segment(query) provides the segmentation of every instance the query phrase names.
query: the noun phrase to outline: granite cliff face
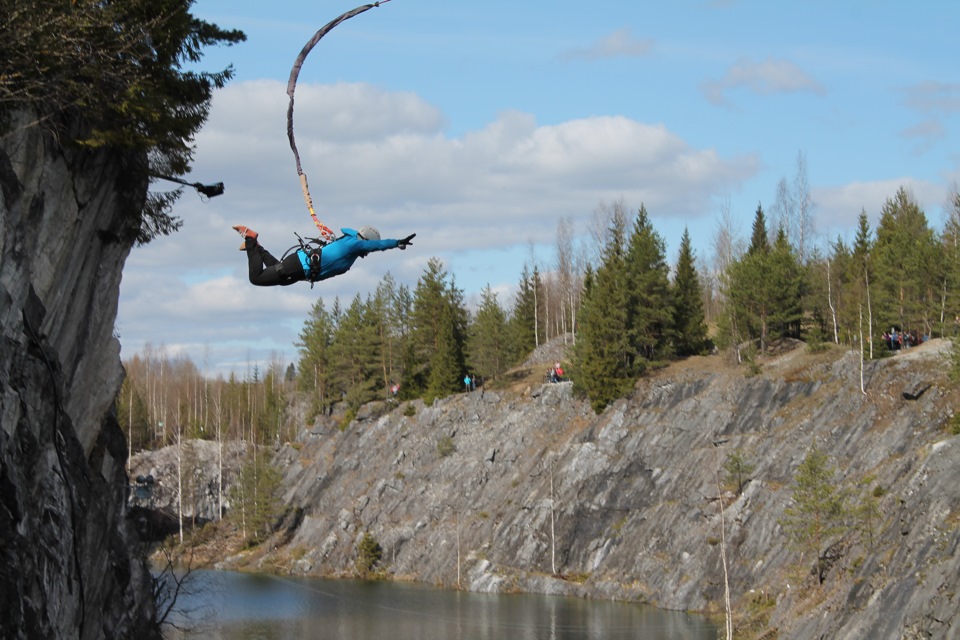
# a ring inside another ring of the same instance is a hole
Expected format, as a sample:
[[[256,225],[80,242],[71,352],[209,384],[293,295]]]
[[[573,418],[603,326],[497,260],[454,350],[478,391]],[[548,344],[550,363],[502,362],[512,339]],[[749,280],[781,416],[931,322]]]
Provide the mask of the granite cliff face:
[[[640,382],[633,394],[596,417],[566,383],[533,386],[524,393],[480,391],[448,398],[433,404],[369,405],[345,431],[317,424],[298,445],[282,448],[276,461],[284,471],[289,515],[274,539],[263,545],[259,556],[249,552],[227,560],[222,566],[249,565],[304,574],[352,573],[359,537],[369,531],[382,547],[386,572],[396,577],[480,591],[529,591],[644,600],[669,609],[722,611],[723,589],[718,472],[729,454],[739,449],[755,467],[741,495],[726,489],[722,497],[732,605],[741,618],[760,608],[761,632],[775,630],[780,638],[960,637],[960,553],[960,438],[945,430],[960,398],[944,374],[946,342],[934,341],[910,352],[867,364],[864,374],[867,393],[861,394],[859,357],[851,351],[810,357],[802,347],[767,362],[759,376],[697,370],[711,360],[692,360],[685,370],[659,374]],[[794,472],[814,444],[827,453],[838,470],[837,482],[875,501],[880,513],[863,532],[852,531],[831,549],[831,566],[822,587],[810,576],[813,560],[792,547],[780,522],[792,498]]]
[[[125,444],[111,406],[123,376],[114,329],[122,267],[134,240],[136,218],[146,192],[146,183],[130,180],[123,163],[132,160],[117,154],[64,148],[53,136],[30,124],[30,115],[19,114],[0,144],[0,485],[0,635],[5,638],[55,638],[154,637],[156,633],[148,572],[134,553],[135,544],[125,521]]]

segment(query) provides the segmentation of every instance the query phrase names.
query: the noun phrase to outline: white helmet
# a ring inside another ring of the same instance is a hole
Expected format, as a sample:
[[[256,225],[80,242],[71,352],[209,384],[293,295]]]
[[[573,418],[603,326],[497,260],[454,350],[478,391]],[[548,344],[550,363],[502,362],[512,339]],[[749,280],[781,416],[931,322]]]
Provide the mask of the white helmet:
[[[379,231],[375,228],[371,226],[365,226],[360,228],[357,235],[362,239],[367,240],[380,240],[381,238]]]

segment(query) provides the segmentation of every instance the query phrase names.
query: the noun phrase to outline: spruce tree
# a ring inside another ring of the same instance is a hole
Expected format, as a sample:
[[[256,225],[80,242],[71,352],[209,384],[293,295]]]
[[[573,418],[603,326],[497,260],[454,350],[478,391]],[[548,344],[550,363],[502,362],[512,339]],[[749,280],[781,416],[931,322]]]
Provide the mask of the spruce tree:
[[[745,254],[730,264],[725,275],[727,304],[728,326],[736,328],[736,339],[738,343],[744,340],[758,340],[761,350],[766,347],[768,339],[768,326],[771,309],[771,283],[767,274],[770,255],[770,248],[764,213],[762,207],[758,206],[755,216],[750,246]]]
[[[803,271],[798,258],[788,241],[784,231],[781,227],[767,261],[767,278],[769,285],[767,289],[770,295],[769,316],[769,325],[776,336],[799,339],[803,312],[802,302],[803,294]]]
[[[944,278],[942,290],[942,321],[940,329],[940,333],[945,336],[957,337],[957,333],[960,328],[960,193],[955,191],[952,195],[950,207],[941,237],[941,241],[943,256]]]
[[[623,285],[626,296],[628,350],[625,365],[628,371],[634,375],[642,375],[649,361],[659,358],[666,349],[673,316],[669,279],[669,270],[665,255],[665,244],[661,236],[654,230],[645,207],[641,205],[627,245],[623,269]]]
[[[873,357],[873,346],[877,339],[873,319],[873,302],[871,289],[873,277],[873,261],[872,257],[873,245],[872,233],[865,210],[861,210],[858,219],[857,231],[852,249],[851,261],[853,272],[851,280],[855,283],[856,302],[858,311],[858,326],[859,324],[859,309],[863,309],[866,316],[867,330],[866,334],[871,358]]]
[[[407,372],[404,378],[428,401],[458,391],[465,371],[465,343],[468,320],[462,293],[451,279],[448,283],[448,275],[437,258],[431,258],[424,273],[419,279],[414,295],[414,302],[411,316],[412,324],[412,348],[408,351]]]
[[[536,331],[537,319],[536,305],[539,297],[536,290],[539,285],[539,279],[536,271],[531,272],[527,264],[524,264],[508,326],[509,338],[509,359],[512,364],[516,364],[525,360],[535,348],[537,343]]]
[[[609,404],[624,395],[631,387],[635,378],[632,370],[635,353],[631,348],[628,338],[627,296],[625,272],[625,221],[615,215],[603,254],[602,264],[594,275],[588,270],[586,290],[580,315],[579,332],[574,351],[574,385],[587,396],[594,410],[599,413]]]
[[[351,409],[356,410],[363,404],[376,398],[376,391],[378,380],[378,356],[382,346],[378,339],[377,328],[368,304],[365,304],[357,294],[339,322],[331,350],[331,364],[336,391],[347,403]]]
[[[330,392],[332,371],[330,366],[331,348],[336,327],[334,317],[326,311],[322,297],[313,305],[296,344],[299,352],[298,373],[297,379],[299,388],[312,394],[315,410],[326,410],[332,402]]]
[[[470,369],[475,376],[479,375],[483,379],[495,378],[504,372],[507,365],[506,336],[507,330],[506,315],[488,283],[481,295],[481,302],[474,319],[470,326],[468,341],[468,349]]]
[[[681,241],[675,276],[672,288],[673,316],[673,334],[674,348],[677,355],[686,356],[699,354],[705,349],[707,342],[707,334],[703,306],[703,296],[688,229],[685,228]]]
[[[902,186],[895,196],[885,202],[877,229],[873,255],[876,272],[875,302],[879,313],[881,326],[886,330],[893,327],[900,331],[929,333],[939,318],[943,273],[942,249],[929,226],[925,214]]]

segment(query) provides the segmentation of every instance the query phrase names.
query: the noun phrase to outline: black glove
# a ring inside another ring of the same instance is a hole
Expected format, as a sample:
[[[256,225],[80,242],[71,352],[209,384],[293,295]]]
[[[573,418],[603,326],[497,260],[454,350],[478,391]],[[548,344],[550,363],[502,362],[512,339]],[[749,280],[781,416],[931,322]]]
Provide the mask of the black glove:
[[[406,246],[412,245],[412,240],[417,234],[412,234],[398,241],[398,246],[401,250],[405,250]]]

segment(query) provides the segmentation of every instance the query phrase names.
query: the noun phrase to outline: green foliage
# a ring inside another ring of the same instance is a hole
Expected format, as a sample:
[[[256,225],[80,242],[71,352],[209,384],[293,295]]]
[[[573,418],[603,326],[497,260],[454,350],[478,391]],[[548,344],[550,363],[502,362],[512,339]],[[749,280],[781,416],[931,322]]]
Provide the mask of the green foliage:
[[[942,259],[944,282],[943,316],[946,321],[945,325],[940,327],[940,335],[957,337],[960,330],[960,195],[955,186],[951,196],[951,203],[940,239],[940,245],[942,249]]]
[[[318,298],[312,307],[303,328],[299,334],[299,339],[295,344],[299,351],[298,373],[297,380],[299,389],[311,393],[314,412],[322,412],[327,410],[334,400],[331,396],[333,369],[331,361],[336,321],[333,315],[327,311],[322,298]]]
[[[248,460],[242,467],[237,482],[230,490],[230,502],[233,508],[231,516],[236,525],[244,531],[249,542],[253,544],[259,543],[271,530],[282,510],[282,505],[277,495],[279,490],[282,478],[280,472],[270,462],[264,451],[253,448],[248,454]]]
[[[445,271],[439,259],[433,257],[418,282],[415,292],[411,317],[411,344],[405,355],[405,378],[402,388],[406,387],[408,392],[420,394],[429,405],[433,400],[458,392],[466,369],[465,352],[468,318],[463,302],[463,293]]]
[[[800,322],[802,315],[803,278],[800,264],[782,229],[778,232],[776,242],[771,246],[767,238],[765,215],[759,205],[755,215],[751,245],[746,254],[731,264],[726,275],[727,315],[726,327],[736,328],[735,341],[758,340],[761,351],[766,349],[771,339],[779,337],[800,337]]]
[[[749,462],[742,450],[737,449],[728,456],[723,465],[723,467],[726,472],[725,481],[728,486],[734,487],[737,494],[741,494],[745,483],[750,480],[750,475],[755,471],[755,465]]]
[[[669,280],[669,270],[665,256],[665,244],[661,236],[654,230],[645,206],[641,205],[628,241],[621,274],[626,304],[626,334],[629,345],[625,364],[627,371],[636,376],[642,375],[650,362],[661,358],[667,349],[673,324],[673,308]]]
[[[538,301],[542,296],[542,284],[538,270],[534,267],[533,271],[525,264],[520,278],[512,312],[507,327],[509,342],[507,359],[510,364],[517,364],[527,357],[537,346]]]
[[[673,339],[675,353],[680,356],[688,356],[702,353],[707,345],[707,331],[703,307],[703,294],[695,263],[695,259],[688,230],[684,228],[671,295],[673,303]]]
[[[633,357],[637,354],[631,350],[628,338],[627,294],[625,276],[625,220],[616,216],[609,231],[609,239],[604,249],[603,262],[595,274],[591,274],[589,284],[585,289],[580,315],[580,331],[574,351],[574,365],[577,371],[574,387],[587,396],[595,412],[600,412],[609,404],[624,395],[632,386],[634,379]]]
[[[829,347],[828,343],[824,340],[822,328],[819,326],[814,326],[807,334],[807,351],[812,354],[822,353],[826,351]]]
[[[960,414],[955,414],[947,421],[947,432],[951,435],[960,435]]]
[[[438,455],[442,458],[448,457],[456,451],[456,447],[451,436],[445,435],[438,439],[436,447]]]
[[[939,316],[945,275],[942,249],[929,225],[924,213],[902,186],[893,198],[888,199],[883,206],[872,255],[875,277],[872,290],[879,327],[887,330],[892,326],[900,330],[930,333]]]
[[[382,547],[376,539],[369,531],[365,531],[358,544],[357,550],[356,565],[357,570],[361,577],[368,578],[375,573],[382,560],[383,552]]]
[[[343,314],[338,323],[331,348],[332,379],[336,393],[345,400],[348,407],[354,411],[364,404],[376,398],[377,376],[380,350],[383,346],[376,329],[378,321],[369,302],[364,303],[357,293],[349,307]]]
[[[848,492],[835,482],[835,468],[830,463],[828,455],[813,446],[798,468],[794,478],[794,488],[791,506],[785,509],[783,517],[780,522],[791,539],[801,550],[808,551],[817,559],[816,572],[819,582],[823,583],[828,566],[824,561],[823,554],[829,543],[847,531],[846,521]]]
[[[506,346],[507,342],[507,322],[505,313],[492,289],[487,285],[481,295],[481,302],[468,332],[467,349],[469,356],[469,369],[484,380],[491,380],[500,376],[506,369],[510,359]]]
[[[882,513],[880,509],[879,500],[885,492],[878,484],[872,492],[860,491],[852,510],[853,520],[856,528],[870,547],[874,544],[878,527],[882,517]],[[880,489],[879,495],[877,489]]]
[[[357,415],[357,412],[355,408],[348,407],[344,414],[339,420],[338,427],[340,431],[345,431],[349,426],[355,419]]]
[[[215,45],[232,44],[246,39],[241,31],[221,29],[190,14],[191,0],[58,1],[40,0],[4,5],[4,25],[0,33],[0,54],[5,70],[0,76],[0,112],[7,113],[15,109],[30,109],[38,113],[38,124],[57,130],[58,136],[86,146],[130,150],[143,157],[140,178],[145,183],[149,174],[180,176],[188,172],[193,153],[193,138],[207,118],[212,90],[223,87],[233,74],[231,66],[219,72],[184,71],[199,61],[204,48]],[[138,241],[146,242],[155,235],[169,233],[180,225],[168,212],[176,196],[162,196],[151,200],[143,215]]]

